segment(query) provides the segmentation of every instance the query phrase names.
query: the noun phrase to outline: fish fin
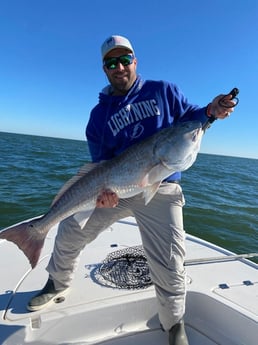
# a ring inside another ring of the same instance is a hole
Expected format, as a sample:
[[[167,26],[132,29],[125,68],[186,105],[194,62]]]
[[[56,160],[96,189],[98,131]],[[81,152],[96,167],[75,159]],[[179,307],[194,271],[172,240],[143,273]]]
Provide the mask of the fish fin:
[[[24,253],[28,259],[33,269],[35,267],[39,259],[42,248],[44,244],[45,237],[38,236],[38,233],[33,229],[35,221],[34,219],[33,221],[25,222],[8,228],[0,232],[0,239],[4,239],[12,242],[18,246]]]
[[[165,165],[163,161],[160,161],[160,163],[156,165],[149,171],[148,176],[148,183],[150,184],[157,183],[157,181],[159,181],[164,178],[165,175],[169,176],[170,175],[174,172],[173,171],[169,169],[169,167]]]
[[[74,176],[78,176],[77,175],[82,177],[83,176],[92,170],[97,166],[103,162],[97,163],[87,162],[89,163],[84,164],[79,170],[77,174]]]
[[[143,194],[144,196],[145,201],[145,205],[147,205],[149,203],[156,193],[161,183],[159,180],[157,183],[156,181],[156,183],[144,188]]]
[[[149,203],[156,193],[161,183],[160,179],[160,175],[161,169],[164,169],[160,163],[150,169],[148,173],[144,176],[139,184],[140,187],[143,188],[143,194],[145,201],[145,206]]]
[[[162,164],[158,163],[160,164],[158,164],[154,166],[144,175],[139,184],[140,187],[144,188],[151,185],[156,184],[160,179],[161,168],[162,169],[164,169],[162,165]]]
[[[75,175],[64,184],[59,191],[52,202],[51,207],[58,201],[67,190],[79,180],[83,177],[89,172],[95,168],[99,163],[86,163],[86,164],[82,166],[79,170],[76,175]]]

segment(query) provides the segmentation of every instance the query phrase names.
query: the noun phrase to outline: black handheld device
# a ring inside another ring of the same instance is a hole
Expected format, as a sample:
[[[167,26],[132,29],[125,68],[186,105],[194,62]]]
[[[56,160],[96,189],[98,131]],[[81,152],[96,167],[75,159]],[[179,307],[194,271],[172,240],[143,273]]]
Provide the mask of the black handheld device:
[[[235,87],[230,91],[228,95],[225,96],[231,95],[231,99],[233,99],[236,101],[236,105],[235,103],[234,107],[238,104],[239,100],[237,97],[237,96],[239,93],[239,89]],[[202,129],[205,130],[210,127],[210,126],[217,118],[213,115],[211,115],[207,121],[203,126]],[[227,106],[224,102],[224,95],[219,101],[219,105],[223,106],[225,108],[231,108],[231,106]]]

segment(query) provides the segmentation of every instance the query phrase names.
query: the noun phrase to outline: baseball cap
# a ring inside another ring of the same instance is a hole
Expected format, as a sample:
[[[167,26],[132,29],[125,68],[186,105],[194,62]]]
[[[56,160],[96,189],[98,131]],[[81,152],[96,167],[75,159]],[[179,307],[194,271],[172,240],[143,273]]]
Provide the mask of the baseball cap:
[[[102,59],[104,59],[107,54],[112,50],[116,48],[125,48],[129,50],[134,54],[134,51],[132,46],[129,40],[126,38],[122,36],[117,35],[113,35],[111,36],[105,40],[101,47]]]

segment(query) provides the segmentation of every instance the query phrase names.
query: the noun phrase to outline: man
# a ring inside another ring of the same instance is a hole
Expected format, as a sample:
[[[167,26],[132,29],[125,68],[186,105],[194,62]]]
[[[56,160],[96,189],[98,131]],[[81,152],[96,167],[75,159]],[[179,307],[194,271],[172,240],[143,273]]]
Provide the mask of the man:
[[[159,309],[159,316],[162,327],[169,332],[169,345],[188,345],[188,340],[185,332],[183,318],[185,310],[185,299],[186,291],[184,261],[185,256],[184,235],[182,208],[184,204],[184,199],[180,185],[181,172],[177,172],[165,180],[154,197],[149,204],[145,206],[143,198],[139,195],[126,199],[119,200],[115,193],[106,189],[98,198],[96,207],[86,223],[80,219],[80,215],[75,215],[61,222],[56,238],[54,250],[47,268],[49,278],[43,290],[29,302],[28,309],[32,311],[40,309],[53,302],[53,299],[65,293],[71,282],[79,253],[85,246],[97,237],[99,233],[116,221],[127,216],[134,216],[139,226],[143,245],[147,258],[153,283],[155,287]],[[221,119],[226,118],[233,109],[235,104],[230,95],[219,95],[206,107],[201,108],[190,104],[180,91],[176,85],[162,81],[144,81],[136,72],[137,62],[132,45],[127,38],[120,36],[111,36],[102,45],[102,51],[103,69],[110,83],[100,94],[99,102],[92,111],[89,120],[86,131],[89,148],[93,162],[98,162],[110,159],[118,155],[128,147],[161,129],[173,125],[179,121],[198,120],[205,124],[211,115]]]

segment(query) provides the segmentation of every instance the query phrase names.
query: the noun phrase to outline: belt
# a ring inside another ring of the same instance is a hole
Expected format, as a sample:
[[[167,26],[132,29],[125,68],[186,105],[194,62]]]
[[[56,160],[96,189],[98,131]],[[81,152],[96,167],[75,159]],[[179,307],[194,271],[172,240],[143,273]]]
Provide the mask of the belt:
[[[180,181],[182,180],[177,179],[179,180],[172,180],[164,181],[165,183],[169,183],[180,184]]]

